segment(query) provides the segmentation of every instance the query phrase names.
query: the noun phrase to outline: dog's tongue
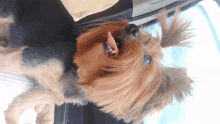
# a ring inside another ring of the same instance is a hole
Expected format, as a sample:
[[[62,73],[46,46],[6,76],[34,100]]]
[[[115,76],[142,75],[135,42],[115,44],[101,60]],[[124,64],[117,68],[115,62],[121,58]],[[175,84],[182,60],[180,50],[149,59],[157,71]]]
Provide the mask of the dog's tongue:
[[[118,53],[118,49],[115,41],[110,32],[108,32],[108,41],[107,41],[109,45],[112,49],[112,53],[118,54],[116,53]]]

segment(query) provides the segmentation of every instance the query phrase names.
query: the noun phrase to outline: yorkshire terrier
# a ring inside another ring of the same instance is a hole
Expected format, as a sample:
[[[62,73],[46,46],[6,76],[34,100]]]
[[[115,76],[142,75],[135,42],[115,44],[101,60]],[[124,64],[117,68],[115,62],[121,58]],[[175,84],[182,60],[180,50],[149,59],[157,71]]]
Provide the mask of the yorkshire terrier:
[[[177,46],[188,46],[188,42],[183,42],[192,36],[188,30],[190,23],[189,21],[184,21],[178,17],[179,10],[177,10],[170,25],[168,25],[165,10],[160,11],[158,15],[158,21],[162,29],[162,36],[154,36],[133,24],[129,24],[125,19],[118,22],[107,22],[99,27],[95,27],[81,34],[76,24],[73,19],[59,0],[4,0],[0,2],[0,24],[1,30],[0,35],[1,39],[0,60],[0,71],[4,71],[16,74],[23,74],[33,79],[37,82],[38,88],[23,94],[15,98],[13,102],[9,105],[8,110],[5,112],[6,124],[18,124],[20,115],[28,108],[42,104],[53,103],[60,105],[64,103],[75,103],[80,105],[84,105],[88,102],[92,102],[101,107],[101,111],[109,114],[118,119],[122,119],[126,122],[140,123],[145,116],[161,110],[166,106],[172,103],[174,97],[179,103],[186,96],[191,94],[193,80],[186,74],[186,69],[182,68],[165,67],[160,63],[163,57],[162,48]]]

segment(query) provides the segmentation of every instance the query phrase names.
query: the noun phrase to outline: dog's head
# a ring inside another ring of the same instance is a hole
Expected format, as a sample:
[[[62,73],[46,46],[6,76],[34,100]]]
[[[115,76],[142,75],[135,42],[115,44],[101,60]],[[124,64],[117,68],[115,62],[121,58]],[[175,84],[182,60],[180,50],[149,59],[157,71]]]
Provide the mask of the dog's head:
[[[75,56],[75,62],[79,67],[78,71],[79,77],[79,83],[83,90],[89,94],[89,99],[102,108],[101,110],[112,115],[118,119],[122,119],[126,122],[140,122],[144,117],[162,109],[173,101],[174,97],[179,101],[183,99],[185,95],[191,94],[191,85],[193,81],[188,77],[185,68],[171,68],[165,67],[161,64],[161,60],[163,57],[162,48],[174,46],[187,46],[187,43],[181,42],[191,37],[190,33],[186,31],[189,26],[190,22],[182,22],[178,17],[178,12],[175,13],[172,23],[168,26],[167,21],[167,17],[163,9],[158,16],[158,21],[162,28],[162,37],[155,37],[132,24],[129,25],[126,21],[120,22],[122,23],[109,22],[99,27],[94,28],[83,34],[77,39],[77,52]]]

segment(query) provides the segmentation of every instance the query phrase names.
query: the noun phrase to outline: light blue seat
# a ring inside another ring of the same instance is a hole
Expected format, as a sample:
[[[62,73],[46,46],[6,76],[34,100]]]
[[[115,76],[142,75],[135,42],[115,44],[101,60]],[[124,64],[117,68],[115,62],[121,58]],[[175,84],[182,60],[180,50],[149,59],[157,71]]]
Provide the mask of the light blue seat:
[[[163,63],[164,65],[172,67],[187,67],[189,76],[195,80],[195,83],[192,97],[187,97],[182,103],[178,103],[174,100],[173,104],[167,107],[161,112],[146,117],[143,124],[220,124],[219,116],[220,106],[220,42],[220,10],[217,4],[213,2],[208,3],[207,1],[202,3],[181,13],[181,16],[186,19],[190,19],[193,21],[191,27],[194,28],[193,32],[196,36],[191,39],[193,48],[175,47],[164,50],[165,55]],[[161,30],[158,24],[156,24],[146,28],[147,31],[151,31],[155,36],[155,30],[161,34]]]

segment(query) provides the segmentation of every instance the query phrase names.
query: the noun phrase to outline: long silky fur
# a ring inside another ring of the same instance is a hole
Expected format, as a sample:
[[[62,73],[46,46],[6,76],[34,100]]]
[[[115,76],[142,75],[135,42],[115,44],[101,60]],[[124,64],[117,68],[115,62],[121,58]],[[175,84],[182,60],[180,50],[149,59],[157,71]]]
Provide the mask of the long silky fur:
[[[188,46],[190,42],[182,42],[192,36],[188,29],[190,24],[188,21],[184,22],[178,16],[178,9],[175,14],[172,22],[169,26],[167,23],[167,17],[163,9],[158,16],[158,21],[162,28],[162,36],[153,37],[151,34],[140,29],[139,38],[131,38],[122,32],[129,24],[123,19],[121,23],[109,22],[99,27],[94,28],[85,33],[84,33],[77,38],[77,51],[74,57],[74,61],[79,67],[77,71],[78,75],[77,87],[81,88],[82,91],[89,95],[89,100],[99,106],[103,112],[108,113],[118,119],[122,119],[126,122],[140,123],[145,116],[161,110],[166,106],[172,103],[174,98],[180,102],[188,95],[191,95],[193,81],[187,74],[185,68],[178,68],[164,67],[160,62],[163,57],[162,48],[174,46]],[[37,106],[43,104],[55,103],[58,105],[65,103],[79,103],[83,100],[78,98],[72,99],[60,98],[55,92],[40,89],[36,89],[20,96],[15,99],[15,104],[10,104],[9,108],[6,115],[6,121],[14,124],[19,122],[19,117],[27,108]],[[107,34],[109,30],[113,37],[118,37],[122,38],[122,45],[117,56],[113,57],[108,57],[103,46],[107,41]],[[151,65],[146,65],[144,61],[144,54],[149,54],[152,58]],[[65,80],[69,83],[72,79],[71,76]]]
[[[169,68],[163,67],[160,61],[163,57],[161,47],[180,46],[186,46],[189,44],[182,42],[192,37],[188,29],[190,22],[180,20],[178,16],[179,12],[178,10],[174,15],[172,23],[168,26],[165,10],[162,10],[158,16],[158,22],[160,23],[162,30],[162,36],[153,37],[148,33],[142,30],[139,35],[139,39],[128,39],[128,41],[123,41],[123,45],[119,52],[118,56],[111,58],[108,57],[104,54],[103,45],[106,42],[108,30],[112,33],[113,37],[125,28],[128,24],[126,21],[121,23],[107,23],[99,27],[93,29],[88,32],[81,35],[77,40],[77,52],[75,56],[75,61],[79,68],[78,72],[80,77],[79,84],[83,90],[89,94],[89,99],[101,107],[103,112],[109,113],[118,119],[123,119],[127,122],[139,123],[146,115],[150,115],[157,111],[161,110],[166,106],[172,103],[174,97],[180,102],[183,98],[191,93],[192,87],[191,85],[193,81],[188,77],[185,68]],[[143,59],[144,53],[151,55],[152,61],[149,66],[145,65]]]

